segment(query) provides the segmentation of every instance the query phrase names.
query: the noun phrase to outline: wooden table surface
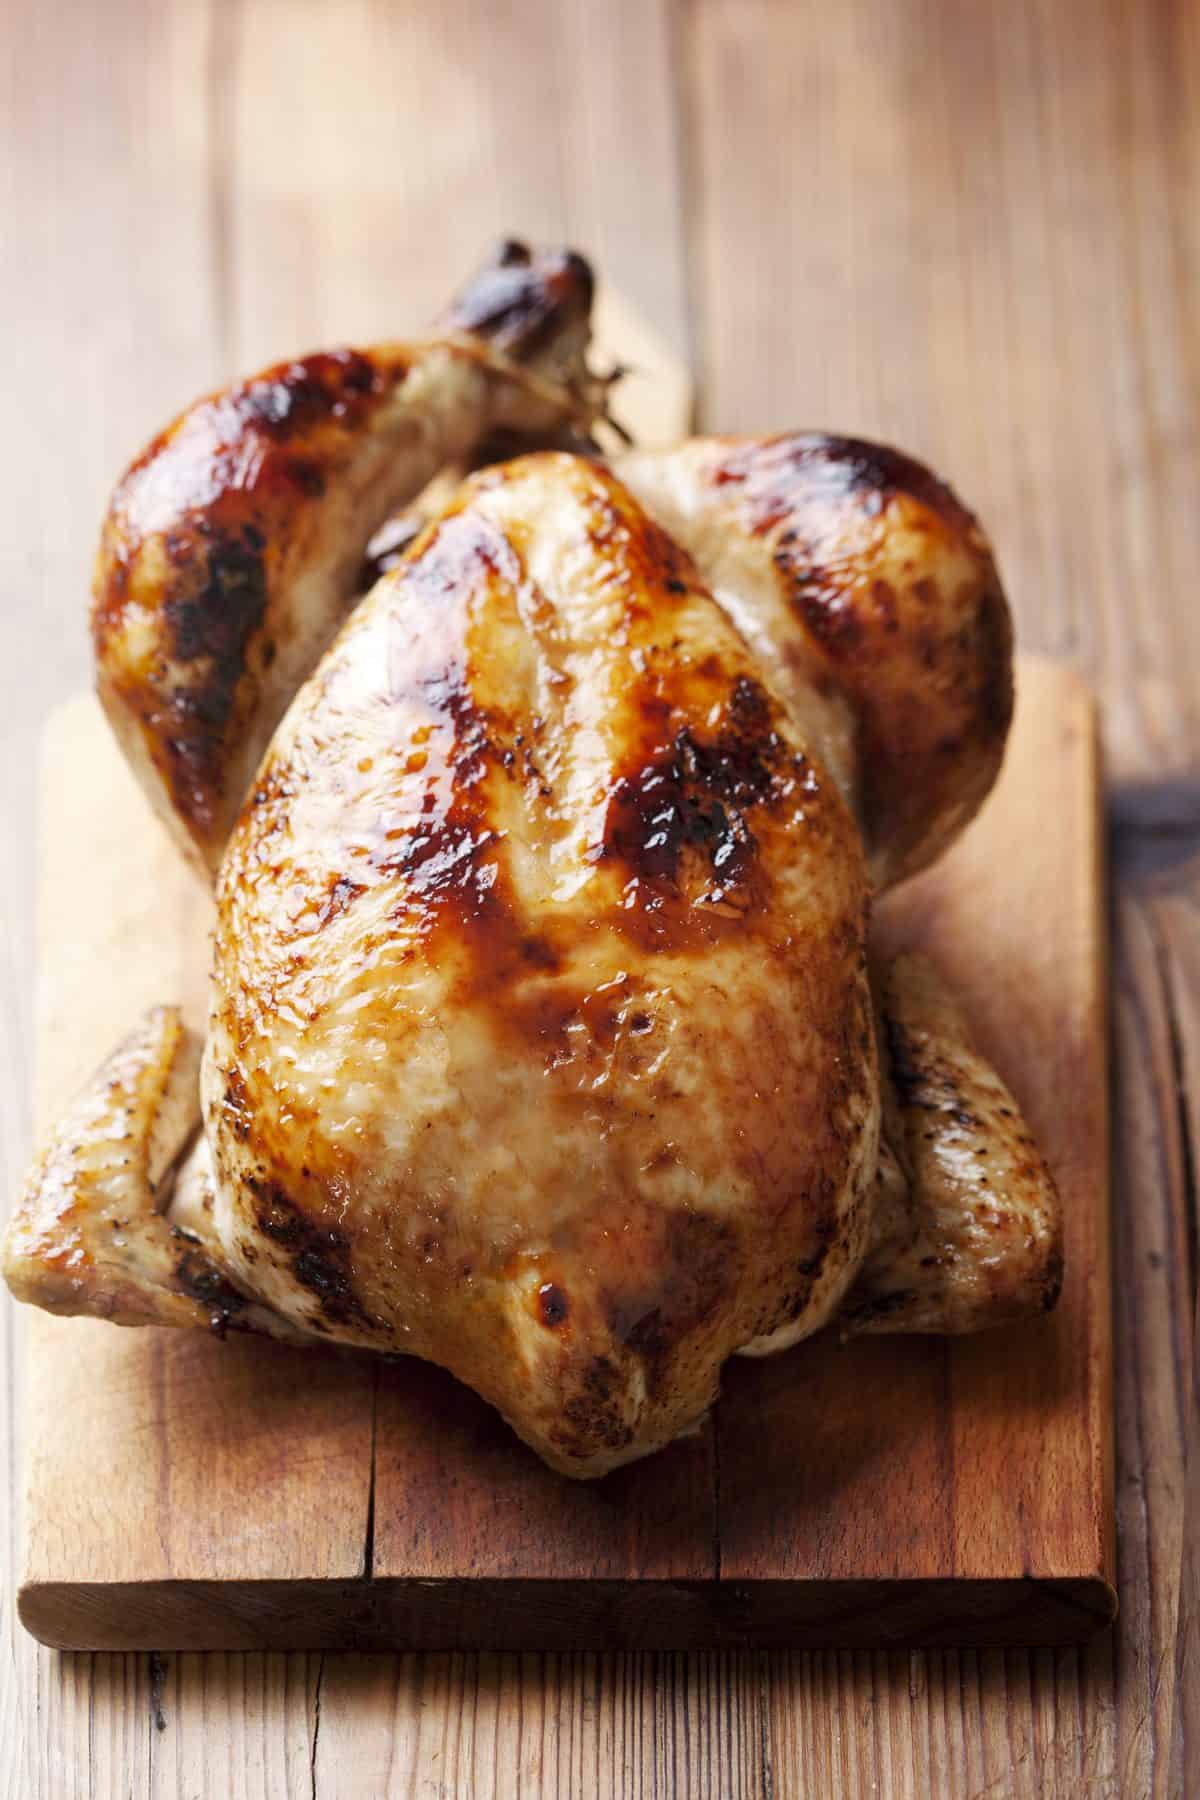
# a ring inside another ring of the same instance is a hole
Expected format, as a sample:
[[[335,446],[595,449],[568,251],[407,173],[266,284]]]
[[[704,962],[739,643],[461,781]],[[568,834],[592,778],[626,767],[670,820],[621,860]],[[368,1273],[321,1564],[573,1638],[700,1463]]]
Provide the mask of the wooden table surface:
[[[891,438],[947,471],[993,531],[1026,647],[1065,656],[1091,676],[1106,706],[1114,967],[1118,1448],[1121,1618],[1114,1634],[1079,1652],[572,1657],[60,1656],[36,1648],[13,1617],[14,1512],[0,1539],[0,1791],[15,1796],[511,1795],[1141,1794],[1182,1792],[1186,1706],[1175,1707],[1176,1638],[1197,1231],[1196,1145],[1200,1142],[1200,660],[1198,450],[1200,223],[1200,9],[1179,0],[863,0],[827,7],[781,0],[478,0],[115,0],[95,8],[45,0],[6,12],[1,77],[6,406],[0,534],[0,851],[0,1143],[10,1188],[27,1157],[33,962],[31,860],[36,732],[50,706],[88,678],[83,613],[90,552],[108,487],[126,459],[175,407],[229,376],[295,349],[413,328],[501,229],[579,243],[694,363],[703,424],[729,428],[816,425]],[[7,1305],[2,1416],[8,1481],[17,1480],[21,1333]]]

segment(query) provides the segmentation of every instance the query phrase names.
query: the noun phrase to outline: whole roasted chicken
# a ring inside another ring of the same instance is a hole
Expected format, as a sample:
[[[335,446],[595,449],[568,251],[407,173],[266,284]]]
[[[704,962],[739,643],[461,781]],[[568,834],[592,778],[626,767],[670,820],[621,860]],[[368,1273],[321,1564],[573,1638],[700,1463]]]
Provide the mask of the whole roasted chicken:
[[[861,442],[814,436],[692,440],[670,450],[599,455],[607,388],[585,365],[592,278],[582,258],[506,245],[425,340],[285,364],[195,405],[152,443],[119,484],[103,533],[92,614],[100,695],[128,758],[187,854],[216,878],[217,919],[204,1054],[170,1005],[152,1012],[76,1100],[42,1152],[8,1234],[4,1272],[19,1299],[128,1324],[201,1325],[427,1357],[475,1387],[556,1470],[591,1477],[662,1447],[703,1417],[729,1354],[770,1354],[837,1320],[843,1330],[967,1331],[1053,1306],[1061,1276],[1059,1202],[1011,1094],[976,1054],[956,1006],[922,962],[868,968],[870,894],[929,863],[974,815],[999,770],[1013,699],[1009,616],[985,537],[948,489],[907,457]]]

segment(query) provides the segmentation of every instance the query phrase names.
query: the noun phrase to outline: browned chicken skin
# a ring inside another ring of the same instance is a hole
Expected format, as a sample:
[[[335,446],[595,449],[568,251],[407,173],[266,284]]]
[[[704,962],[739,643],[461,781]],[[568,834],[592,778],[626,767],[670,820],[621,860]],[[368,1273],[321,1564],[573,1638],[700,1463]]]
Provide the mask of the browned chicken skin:
[[[160,1008],[79,1099],[37,1164],[7,1240],[5,1273],[18,1296],[55,1309],[410,1352],[441,1362],[488,1397],[547,1462],[571,1475],[595,1475],[667,1443],[708,1409],[729,1354],[770,1354],[840,1317],[846,1330],[970,1330],[1052,1304],[1062,1266],[1057,1198],[1007,1090],[972,1051],[961,1019],[928,970],[906,962],[879,976],[881,1071],[865,964],[869,891],[923,866],[965,825],[996,778],[1011,710],[1011,628],[987,542],[957,499],[916,463],[874,446],[830,438],[708,439],[618,458],[619,476],[573,453],[528,454],[430,492],[378,553],[387,571],[355,607],[368,538],[441,469],[479,459],[498,430],[533,443],[587,431],[604,395],[584,364],[591,276],[577,258],[505,247],[425,345],[306,359],[201,403],[151,446],[118,488],[101,551],[94,618],[101,694],[152,800],[220,880],[201,1129],[184,1153],[193,1054],[173,1012]]]
[[[877,1194],[870,1246],[841,1316],[845,1331],[966,1333],[1054,1307],[1062,1282],[1062,1218],[1055,1186],[1010,1090],[974,1048],[962,1010],[924,958],[907,954],[872,972],[880,1036],[884,1134],[892,1158],[881,1158],[882,1191]]]
[[[987,539],[955,495],[925,468],[893,450],[856,440],[813,434],[786,434],[771,438],[695,438],[669,451],[636,451],[620,460],[621,475],[656,518],[692,551],[710,587],[759,655],[768,676],[808,728],[859,817],[875,883],[887,886],[932,862],[972,818],[997,777],[1012,713],[1012,634],[1009,614]]]
[[[148,445],[119,482],[105,524],[96,567],[92,624],[100,697],[120,741],[159,812],[191,858],[212,871],[276,722],[361,592],[366,543],[381,522],[420,492],[443,465],[468,456],[497,430],[534,441],[569,425],[588,426],[603,409],[604,389],[584,366],[592,276],[572,253],[530,254],[510,243],[449,308],[440,334],[425,340],[319,354],[281,364],[193,405]]]

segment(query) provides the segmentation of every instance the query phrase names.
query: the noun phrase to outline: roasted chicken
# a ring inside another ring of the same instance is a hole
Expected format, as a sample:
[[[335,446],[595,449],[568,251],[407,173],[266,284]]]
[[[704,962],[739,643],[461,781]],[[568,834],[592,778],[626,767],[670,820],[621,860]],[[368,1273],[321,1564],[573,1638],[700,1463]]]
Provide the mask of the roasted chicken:
[[[1058,1198],[1009,1092],[973,1051],[963,1019],[928,967],[907,960],[867,976],[869,894],[927,864],[973,816],[997,774],[1011,711],[1011,627],[986,539],[948,488],[895,452],[835,438],[697,439],[668,452],[591,453],[606,390],[584,362],[591,279],[579,258],[507,248],[424,345],[308,358],[204,401],[152,444],[119,485],[102,541],[93,618],[101,695],[135,770],[193,858],[216,872],[217,917],[204,1062],[174,1008],[159,1008],[120,1048],[49,1140],[8,1233],[5,1273],[18,1298],[127,1323],[202,1324],[431,1358],[480,1391],[547,1462],[570,1476],[598,1476],[687,1432],[712,1404],[727,1356],[776,1352],[819,1329],[970,1331],[1054,1304],[1062,1269]],[[576,448],[518,454],[442,485],[390,539],[385,570],[356,603],[366,547],[380,524],[442,469],[480,460],[498,427],[533,445],[573,435]]]

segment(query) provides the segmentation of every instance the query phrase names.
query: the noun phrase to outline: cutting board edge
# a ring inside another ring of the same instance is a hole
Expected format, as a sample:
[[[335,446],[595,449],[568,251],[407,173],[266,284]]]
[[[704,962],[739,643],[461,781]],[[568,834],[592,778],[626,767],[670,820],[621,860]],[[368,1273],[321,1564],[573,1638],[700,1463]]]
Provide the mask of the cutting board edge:
[[[735,1584],[764,1600],[773,1586],[787,1603],[785,1624],[777,1617],[735,1629],[692,1597],[682,1612],[661,1609],[666,1594],[688,1594],[693,1584],[667,1581],[486,1578],[474,1585],[482,1602],[494,1590],[559,1589],[554,1610],[565,1609],[564,1636],[513,1633],[499,1648],[749,1646],[806,1647],[1077,1643],[1104,1627],[1116,1612],[1111,1335],[1100,1332],[1097,1378],[1090,1390],[1092,1418],[1100,1426],[1093,1498],[1096,1569],[1040,1581],[1014,1573],[973,1581],[949,1575],[908,1581],[939,1600],[924,1625],[888,1636],[885,1618],[905,1597],[905,1584],[892,1581],[746,1581]],[[493,1601],[467,1613],[447,1597],[463,1579],[384,1577],[371,1585],[367,1626],[354,1621],[366,1589],[350,1576],[208,1580],[202,1577],[118,1582],[53,1581],[30,1567],[28,1537],[22,1532],[25,1576],[17,1607],[24,1626],[43,1642],[70,1649],[376,1647],[489,1648],[495,1624],[486,1614]],[[1087,717],[1091,752],[1087,770],[1094,806],[1096,945],[1101,975],[1101,1062],[1107,1061],[1107,984],[1103,977],[1107,923],[1096,698],[1085,678],[1047,658],[1022,658],[1020,678],[1054,677],[1070,704]],[[873,1593],[868,1626],[858,1633],[812,1615],[835,1607],[839,1595],[864,1585]],[[1109,1237],[1111,1179],[1100,1202],[1095,1283],[1112,1308]],[[80,692],[57,707],[46,725],[47,738],[67,715],[95,707],[93,697]],[[622,1622],[606,1614],[602,1633],[594,1615],[603,1589],[632,1614]],[[966,1609],[966,1600],[996,1595],[1009,1597],[981,1622]],[[104,1605],[128,1622],[128,1630],[97,1629],[97,1609]],[[1019,1618],[1011,1611],[1016,1597],[1039,1602]],[[437,1604],[412,1609],[412,1596],[437,1594]],[[638,1621],[649,1596],[660,1619]],[[278,1613],[264,1625],[259,1609],[266,1603]],[[1111,1136],[1111,1110],[1102,1109],[1106,1142]],[[955,1588],[963,1598],[947,1610],[945,1595]],[[241,1594],[249,1594],[249,1616],[238,1613]],[[1049,1610],[1048,1623],[1029,1633]]]
[[[25,1628],[42,1643],[59,1650],[121,1652],[169,1647],[175,1651],[313,1650],[540,1651],[575,1650],[788,1649],[1065,1646],[1084,1642],[1111,1626],[1117,1611],[1117,1593],[1102,1571],[1066,1577],[725,1583],[720,1581],[485,1579],[466,1586],[459,1578],[347,1581],[161,1581],[109,1584],[27,1582],[18,1592],[18,1613]],[[107,1623],[117,1615],[126,1623],[119,1631]]]

